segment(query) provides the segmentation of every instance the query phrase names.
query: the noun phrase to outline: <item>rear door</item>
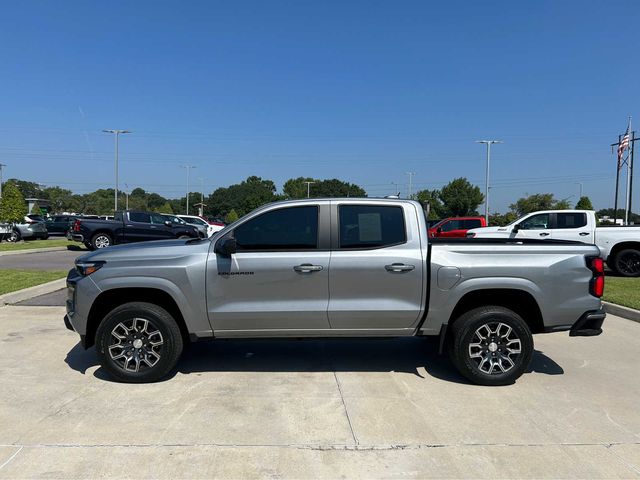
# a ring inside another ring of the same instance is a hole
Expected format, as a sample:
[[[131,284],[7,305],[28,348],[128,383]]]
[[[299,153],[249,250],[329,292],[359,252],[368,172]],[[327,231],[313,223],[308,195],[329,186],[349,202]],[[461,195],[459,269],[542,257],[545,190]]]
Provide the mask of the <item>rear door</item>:
[[[333,201],[332,206],[332,248],[329,277],[329,319],[332,329],[352,330],[365,329],[371,332],[397,331],[415,326],[419,319],[424,289],[423,282],[423,263],[419,234],[418,213],[412,204],[398,203],[359,203],[355,201]]]
[[[235,238],[238,252],[227,257],[211,252],[208,258],[206,290],[209,318],[216,333],[241,330],[255,331],[257,335],[275,330],[329,330],[327,311],[329,292],[329,202],[314,202],[301,205],[279,206],[254,215],[241,223],[216,242],[221,242],[228,238]]]
[[[555,214],[555,223],[553,226],[553,239],[580,241],[586,243],[594,243],[594,229],[589,226],[586,212],[559,212]]]

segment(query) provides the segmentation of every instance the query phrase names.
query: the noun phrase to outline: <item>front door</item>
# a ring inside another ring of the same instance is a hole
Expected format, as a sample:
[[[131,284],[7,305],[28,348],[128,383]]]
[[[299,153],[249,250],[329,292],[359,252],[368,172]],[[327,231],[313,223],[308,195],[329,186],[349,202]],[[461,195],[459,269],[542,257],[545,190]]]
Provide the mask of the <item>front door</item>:
[[[216,332],[253,331],[258,335],[279,330],[327,330],[329,326],[327,317],[329,261],[328,238],[328,202],[286,207],[278,206],[252,216],[216,242],[220,242],[228,238],[236,238],[237,252],[228,257],[215,253],[213,245],[207,264],[207,302],[210,322]],[[318,228],[321,217],[326,219],[324,233]]]
[[[512,238],[552,239],[551,218],[551,214],[547,213],[542,213],[540,214],[536,214],[528,217],[519,223],[519,229],[517,233],[512,233]]]
[[[417,216],[422,214],[412,204],[394,205],[359,204],[347,201],[338,203],[332,211],[337,218],[334,229],[329,278],[330,297],[329,304],[329,319],[332,329],[351,330],[365,329],[369,332],[399,331],[414,328],[419,320],[426,287],[423,283],[423,272],[425,261],[422,257]]]

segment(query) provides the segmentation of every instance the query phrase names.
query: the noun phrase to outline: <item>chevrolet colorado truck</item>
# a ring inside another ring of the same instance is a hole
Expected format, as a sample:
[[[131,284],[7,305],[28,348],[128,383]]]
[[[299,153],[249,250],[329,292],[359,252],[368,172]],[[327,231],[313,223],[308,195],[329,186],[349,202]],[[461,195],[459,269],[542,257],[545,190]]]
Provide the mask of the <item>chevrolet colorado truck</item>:
[[[411,200],[350,198],[284,201],[263,206],[207,239],[181,239],[109,247],[81,256],[67,276],[68,295],[65,325],[79,334],[84,349],[95,345],[100,364],[115,379],[128,382],[159,381],[175,368],[185,343],[204,339],[286,337],[344,337],[439,336],[440,351],[448,350],[456,368],[472,382],[487,385],[511,384],[526,370],[533,352],[533,334],[569,331],[571,336],[599,335],[605,317],[600,300],[604,286],[603,264],[598,247],[577,242],[497,239],[429,239],[422,205]]]
[[[470,229],[467,233],[467,237],[478,238],[498,238],[521,239],[531,238],[569,240],[573,240],[596,245],[600,248],[601,256],[606,262],[610,269],[622,276],[633,277],[640,277],[640,226],[598,227],[595,211],[587,210],[551,210],[533,212],[503,227],[490,227]]]
[[[162,214],[149,212],[127,211],[117,211],[113,220],[107,220],[88,218],[77,218],[71,225],[67,234],[67,239],[83,243],[90,250],[95,250],[119,244],[180,238],[197,238],[202,237],[197,228],[191,225],[174,223]]]

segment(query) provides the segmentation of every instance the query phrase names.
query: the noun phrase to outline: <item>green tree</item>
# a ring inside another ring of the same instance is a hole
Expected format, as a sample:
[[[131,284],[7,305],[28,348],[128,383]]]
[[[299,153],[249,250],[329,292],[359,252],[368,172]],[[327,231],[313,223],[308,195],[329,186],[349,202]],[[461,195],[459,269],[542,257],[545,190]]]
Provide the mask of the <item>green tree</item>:
[[[436,189],[432,190],[425,189],[425,190],[418,191],[415,195],[415,199],[424,205],[428,203],[429,205],[429,212],[428,219],[432,220],[444,218],[444,207],[440,199],[440,191]]]
[[[239,217],[235,210],[233,208],[225,217],[225,221],[227,224],[235,222]]]
[[[448,184],[443,187],[440,191],[439,197],[443,205],[443,209],[442,213],[444,217],[477,215],[477,208],[484,200],[484,196],[478,187],[473,185],[465,178],[461,177],[453,180]]]
[[[522,216],[532,212],[544,210],[550,210],[569,209],[570,207],[568,200],[564,199],[560,200],[556,200],[553,194],[549,193],[543,194],[535,194],[520,198],[516,203],[510,205],[510,209],[519,216]]]
[[[367,195],[365,190],[358,185],[342,181],[338,179],[328,179],[326,180],[322,180],[311,186],[313,193],[311,196],[317,198],[321,197],[325,198],[348,197],[366,197]]]
[[[229,213],[233,208],[240,217],[260,206],[277,200],[280,198],[276,193],[276,187],[272,180],[265,180],[256,176],[251,176],[240,183],[216,189],[205,202],[209,205],[208,211],[214,216],[224,216]]]
[[[27,213],[27,206],[21,193],[15,184],[7,182],[3,187],[2,193],[2,197],[0,200],[0,220],[10,223],[21,223]]]
[[[169,202],[167,201],[160,207],[154,210],[157,211],[155,212],[166,214],[173,214],[174,212]]]
[[[514,212],[507,212],[506,214],[502,214],[496,213],[489,215],[489,226],[504,226],[516,220],[519,216]]]
[[[582,196],[576,204],[575,209],[586,210],[593,210],[593,206],[591,201],[588,196]]]
[[[24,199],[29,198],[38,198],[44,196],[39,184],[38,183],[21,180],[12,178],[5,183],[12,183],[17,187]]]
[[[304,182],[313,182],[315,183],[309,186],[310,196],[315,196],[315,190],[316,192],[315,184],[320,181],[309,177],[300,177],[296,178],[293,178],[286,181],[283,186],[284,197],[288,199],[298,199],[307,197],[307,184]]]
[[[47,187],[44,191],[44,196],[49,200],[53,213],[60,213],[63,211],[73,211],[74,196],[70,190],[64,189],[57,186]]]

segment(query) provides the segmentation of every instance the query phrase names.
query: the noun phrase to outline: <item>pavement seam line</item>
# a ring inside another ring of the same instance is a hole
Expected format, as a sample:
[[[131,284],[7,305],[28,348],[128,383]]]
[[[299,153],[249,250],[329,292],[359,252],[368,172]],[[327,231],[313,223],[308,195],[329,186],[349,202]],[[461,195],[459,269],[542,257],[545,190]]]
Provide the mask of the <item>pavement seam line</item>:
[[[354,441],[356,445],[359,445],[359,442],[355,433],[346,404],[344,398],[340,382],[335,371],[333,371],[334,376],[340,396],[344,409],[350,430]]]
[[[637,473],[640,474],[640,469],[637,468],[632,464],[628,462],[622,457],[615,452],[612,448],[612,447],[617,445],[615,444],[611,444],[611,445],[606,446],[607,451],[624,465],[631,469],[632,470]],[[638,443],[635,444],[636,445],[638,445]],[[630,445],[634,445],[634,444],[630,444]]]
[[[20,446],[18,450],[7,460],[1,465],[0,466],[0,470],[6,466],[9,463],[23,450],[24,446]]]

